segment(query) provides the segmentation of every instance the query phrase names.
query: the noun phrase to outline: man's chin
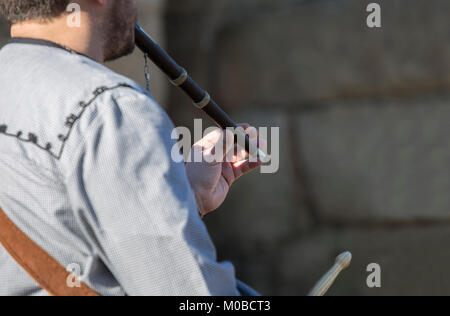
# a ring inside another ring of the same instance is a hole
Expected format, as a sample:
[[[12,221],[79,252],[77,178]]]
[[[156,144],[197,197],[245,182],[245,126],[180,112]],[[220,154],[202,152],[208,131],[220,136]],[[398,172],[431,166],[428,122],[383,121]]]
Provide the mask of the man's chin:
[[[129,55],[133,53],[135,48],[135,27],[136,23],[127,23],[125,28],[123,25],[116,25],[107,33],[110,35],[105,43],[107,45],[105,51],[105,61],[113,61]],[[115,46],[108,47],[108,45],[113,45]]]
[[[113,61],[132,54],[134,52],[136,45],[135,47],[134,39],[133,42],[128,44],[128,46],[127,46],[122,49],[115,51],[113,50],[109,52],[105,55],[105,62],[108,62]]]

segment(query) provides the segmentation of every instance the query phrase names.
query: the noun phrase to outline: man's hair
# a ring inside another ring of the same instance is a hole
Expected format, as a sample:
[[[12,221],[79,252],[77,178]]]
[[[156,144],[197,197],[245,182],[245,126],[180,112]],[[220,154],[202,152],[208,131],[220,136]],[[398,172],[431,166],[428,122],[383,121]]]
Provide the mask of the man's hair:
[[[66,9],[70,2],[70,0],[0,0],[0,12],[10,24],[13,24],[25,21],[32,20],[48,21],[59,16],[66,11]]]

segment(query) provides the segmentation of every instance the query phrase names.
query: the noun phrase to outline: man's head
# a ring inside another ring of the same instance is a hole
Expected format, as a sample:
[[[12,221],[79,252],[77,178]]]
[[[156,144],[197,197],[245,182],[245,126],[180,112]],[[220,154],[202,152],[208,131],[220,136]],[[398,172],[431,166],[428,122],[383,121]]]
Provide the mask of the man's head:
[[[37,20],[48,21],[51,19],[59,16],[65,12],[71,0],[39,0],[35,1],[29,0],[2,0],[0,3],[0,11],[10,24],[14,24],[31,20]]]
[[[129,54],[132,52],[135,46],[134,41],[134,27],[137,18],[136,7],[136,0],[80,0],[76,1],[66,0],[0,0],[0,12],[17,32],[21,36],[27,36],[20,30],[26,30],[34,37],[47,29],[49,34],[58,37],[65,37],[69,39],[76,34],[85,34],[91,36],[95,33],[96,39],[90,39],[100,41],[104,61],[113,60]],[[81,9],[80,16],[81,27],[71,26],[67,23],[70,14],[74,14],[73,10],[68,10],[70,3],[78,4]],[[55,34],[55,30],[59,30],[65,34]],[[72,48],[71,43],[63,43],[68,46]],[[79,32],[81,28],[84,32]]]

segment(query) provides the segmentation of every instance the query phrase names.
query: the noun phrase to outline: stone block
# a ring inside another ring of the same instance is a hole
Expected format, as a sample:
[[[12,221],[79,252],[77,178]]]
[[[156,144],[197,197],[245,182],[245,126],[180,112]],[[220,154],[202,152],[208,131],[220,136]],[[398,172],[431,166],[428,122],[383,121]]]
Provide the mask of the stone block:
[[[299,146],[307,178],[322,219],[341,222],[376,221],[437,221],[450,219],[450,179],[447,174],[450,167],[450,130],[447,119],[450,115],[449,95],[443,94],[434,96],[406,99],[366,100],[333,103],[322,109],[300,115],[297,121]]]
[[[370,1],[351,0],[335,1],[305,1],[303,5],[287,0],[272,2],[271,6],[265,2],[251,10],[247,1],[242,6],[247,9],[242,12],[236,9],[229,11],[241,16],[223,25],[216,40],[216,77],[211,79],[216,81],[215,87],[220,102],[228,107],[262,106],[291,108],[307,104],[315,104],[329,99],[417,94],[450,87],[450,45],[448,41],[450,30],[447,13],[450,8],[449,1],[410,0],[406,1],[382,1],[382,29],[369,29],[366,24],[366,6]]]

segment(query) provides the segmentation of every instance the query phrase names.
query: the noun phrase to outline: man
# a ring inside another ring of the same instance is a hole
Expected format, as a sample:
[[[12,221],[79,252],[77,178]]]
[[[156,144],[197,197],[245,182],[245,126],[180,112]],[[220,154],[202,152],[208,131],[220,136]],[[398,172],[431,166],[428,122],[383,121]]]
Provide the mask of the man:
[[[70,0],[1,0],[0,11],[11,24],[11,40],[0,52],[0,172],[2,183],[0,190],[0,207],[19,229],[64,267],[79,267],[79,279],[100,295],[240,295],[245,286],[236,280],[233,266],[229,263],[218,263],[213,245],[200,216],[217,209],[224,200],[232,183],[240,176],[258,167],[259,163],[176,163],[171,157],[173,124],[148,93],[134,82],[107,69],[102,63],[130,54],[134,48],[134,26],[136,22],[136,0],[79,0],[81,24],[78,28],[68,24],[66,10]],[[25,273],[4,248],[0,247],[0,295],[46,295],[45,291]],[[212,154],[214,146],[230,138],[229,134],[217,129],[195,145],[206,156]],[[226,142],[226,153],[233,148]]]

